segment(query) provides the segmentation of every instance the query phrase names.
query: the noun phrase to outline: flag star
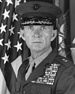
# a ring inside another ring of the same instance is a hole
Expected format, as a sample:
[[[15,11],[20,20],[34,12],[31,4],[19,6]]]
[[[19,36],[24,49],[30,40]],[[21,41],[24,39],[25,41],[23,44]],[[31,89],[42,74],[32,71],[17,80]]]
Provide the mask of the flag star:
[[[26,3],[26,0],[24,0],[24,3]]]
[[[0,39],[0,45],[3,46],[3,42],[2,44],[3,40],[4,39]]]
[[[3,1],[1,0],[0,0],[1,3]]]
[[[11,11],[7,11],[6,8],[4,14],[3,12],[4,20],[7,18],[9,18],[9,12]]]
[[[20,50],[22,50],[21,45],[22,47],[22,43],[17,42],[17,45],[13,46],[17,48],[17,52]]]
[[[15,7],[19,5],[21,0],[15,0]]]
[[[7,41],[9,42],[4,44],[7,46],[7,49],[8,51],[11,46],[9,45],[11,44],[10,40]]]
[[[4,57],[1,58],[4,60],[4,65],[8,60],[9,56],[7,56],[6,52]]]
[[[6,32],[5,27],[6,29],[6,25],[3,25],[3,22],[0,28],[2,34],[2,32]]]
[[[23,37],[24,31],[20,29],[20,32],[18,32],[20,39],[21,37],[24,41],[26,39]]]
[[[11,27],[11,29],[9,29],[10,33],[10,35],[14,34],[13,30],[14,30],[15,27]]]
[[[73,39],[72,43],[75,44],[75,37],[74,40]]]
[[[8,7],[9,4],[13,4],[12,0],[6,0],[7,4]]]
[[[18,15],[17,14],[13,14],[13,22],[14,20],[18,21],[17,17]]]

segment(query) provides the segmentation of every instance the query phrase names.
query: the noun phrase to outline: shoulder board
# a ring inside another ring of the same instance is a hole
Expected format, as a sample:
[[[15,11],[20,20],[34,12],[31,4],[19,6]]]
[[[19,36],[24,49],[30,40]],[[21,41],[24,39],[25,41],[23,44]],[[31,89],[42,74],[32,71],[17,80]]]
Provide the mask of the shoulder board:
[[[57,56],[56,56],[55,60],[53,61],[55,61],[63,66],[68,67],[74,65],[72,64],[74,63],[67,58],[59,55]]]

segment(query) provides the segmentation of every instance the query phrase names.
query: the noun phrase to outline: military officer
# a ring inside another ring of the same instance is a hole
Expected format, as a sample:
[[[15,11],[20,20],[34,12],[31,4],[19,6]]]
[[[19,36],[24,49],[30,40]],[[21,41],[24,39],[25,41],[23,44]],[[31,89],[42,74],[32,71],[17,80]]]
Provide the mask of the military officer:
[[[58,55],[56,47],[55,49],[52,48],[51,43],[53,42],[57,35],[56,24],[56,20],[61,14],[61,9],[56,6],[46,2],[40,1],[30,1],[23,4],[20,4],[18,7],[17,5],[16,12],[19,16],[20,14],[21,19],[20,20],[21,30],[23,33],[23,37],[27,45],[30,50],[31,54],[31,56],[24,60],[23,60],[21,56],[19,56],[15,62],[18,64],[19,64],[19,66],[16,73],[16,75],[18,71],[18,75],[14,93],[11,94],[75,94],[75,67],[72,62],[71,62],[66,58],[59,55]]]

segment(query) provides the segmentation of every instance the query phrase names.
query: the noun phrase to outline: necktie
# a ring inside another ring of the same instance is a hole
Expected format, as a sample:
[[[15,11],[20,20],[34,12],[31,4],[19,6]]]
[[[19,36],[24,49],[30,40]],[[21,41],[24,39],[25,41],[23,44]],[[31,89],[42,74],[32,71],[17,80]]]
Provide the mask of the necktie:
[[[25,76],[26,81],[30,75],[35,67],[35,63],[33,62],[29,64],[31,65],[30,66]]]

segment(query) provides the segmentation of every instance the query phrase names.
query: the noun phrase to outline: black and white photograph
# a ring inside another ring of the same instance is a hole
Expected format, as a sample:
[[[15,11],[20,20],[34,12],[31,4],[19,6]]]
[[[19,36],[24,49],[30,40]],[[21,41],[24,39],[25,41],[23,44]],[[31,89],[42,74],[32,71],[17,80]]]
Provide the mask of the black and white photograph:
[[[75,0],[0,0],[0,94],[75,94]]]

